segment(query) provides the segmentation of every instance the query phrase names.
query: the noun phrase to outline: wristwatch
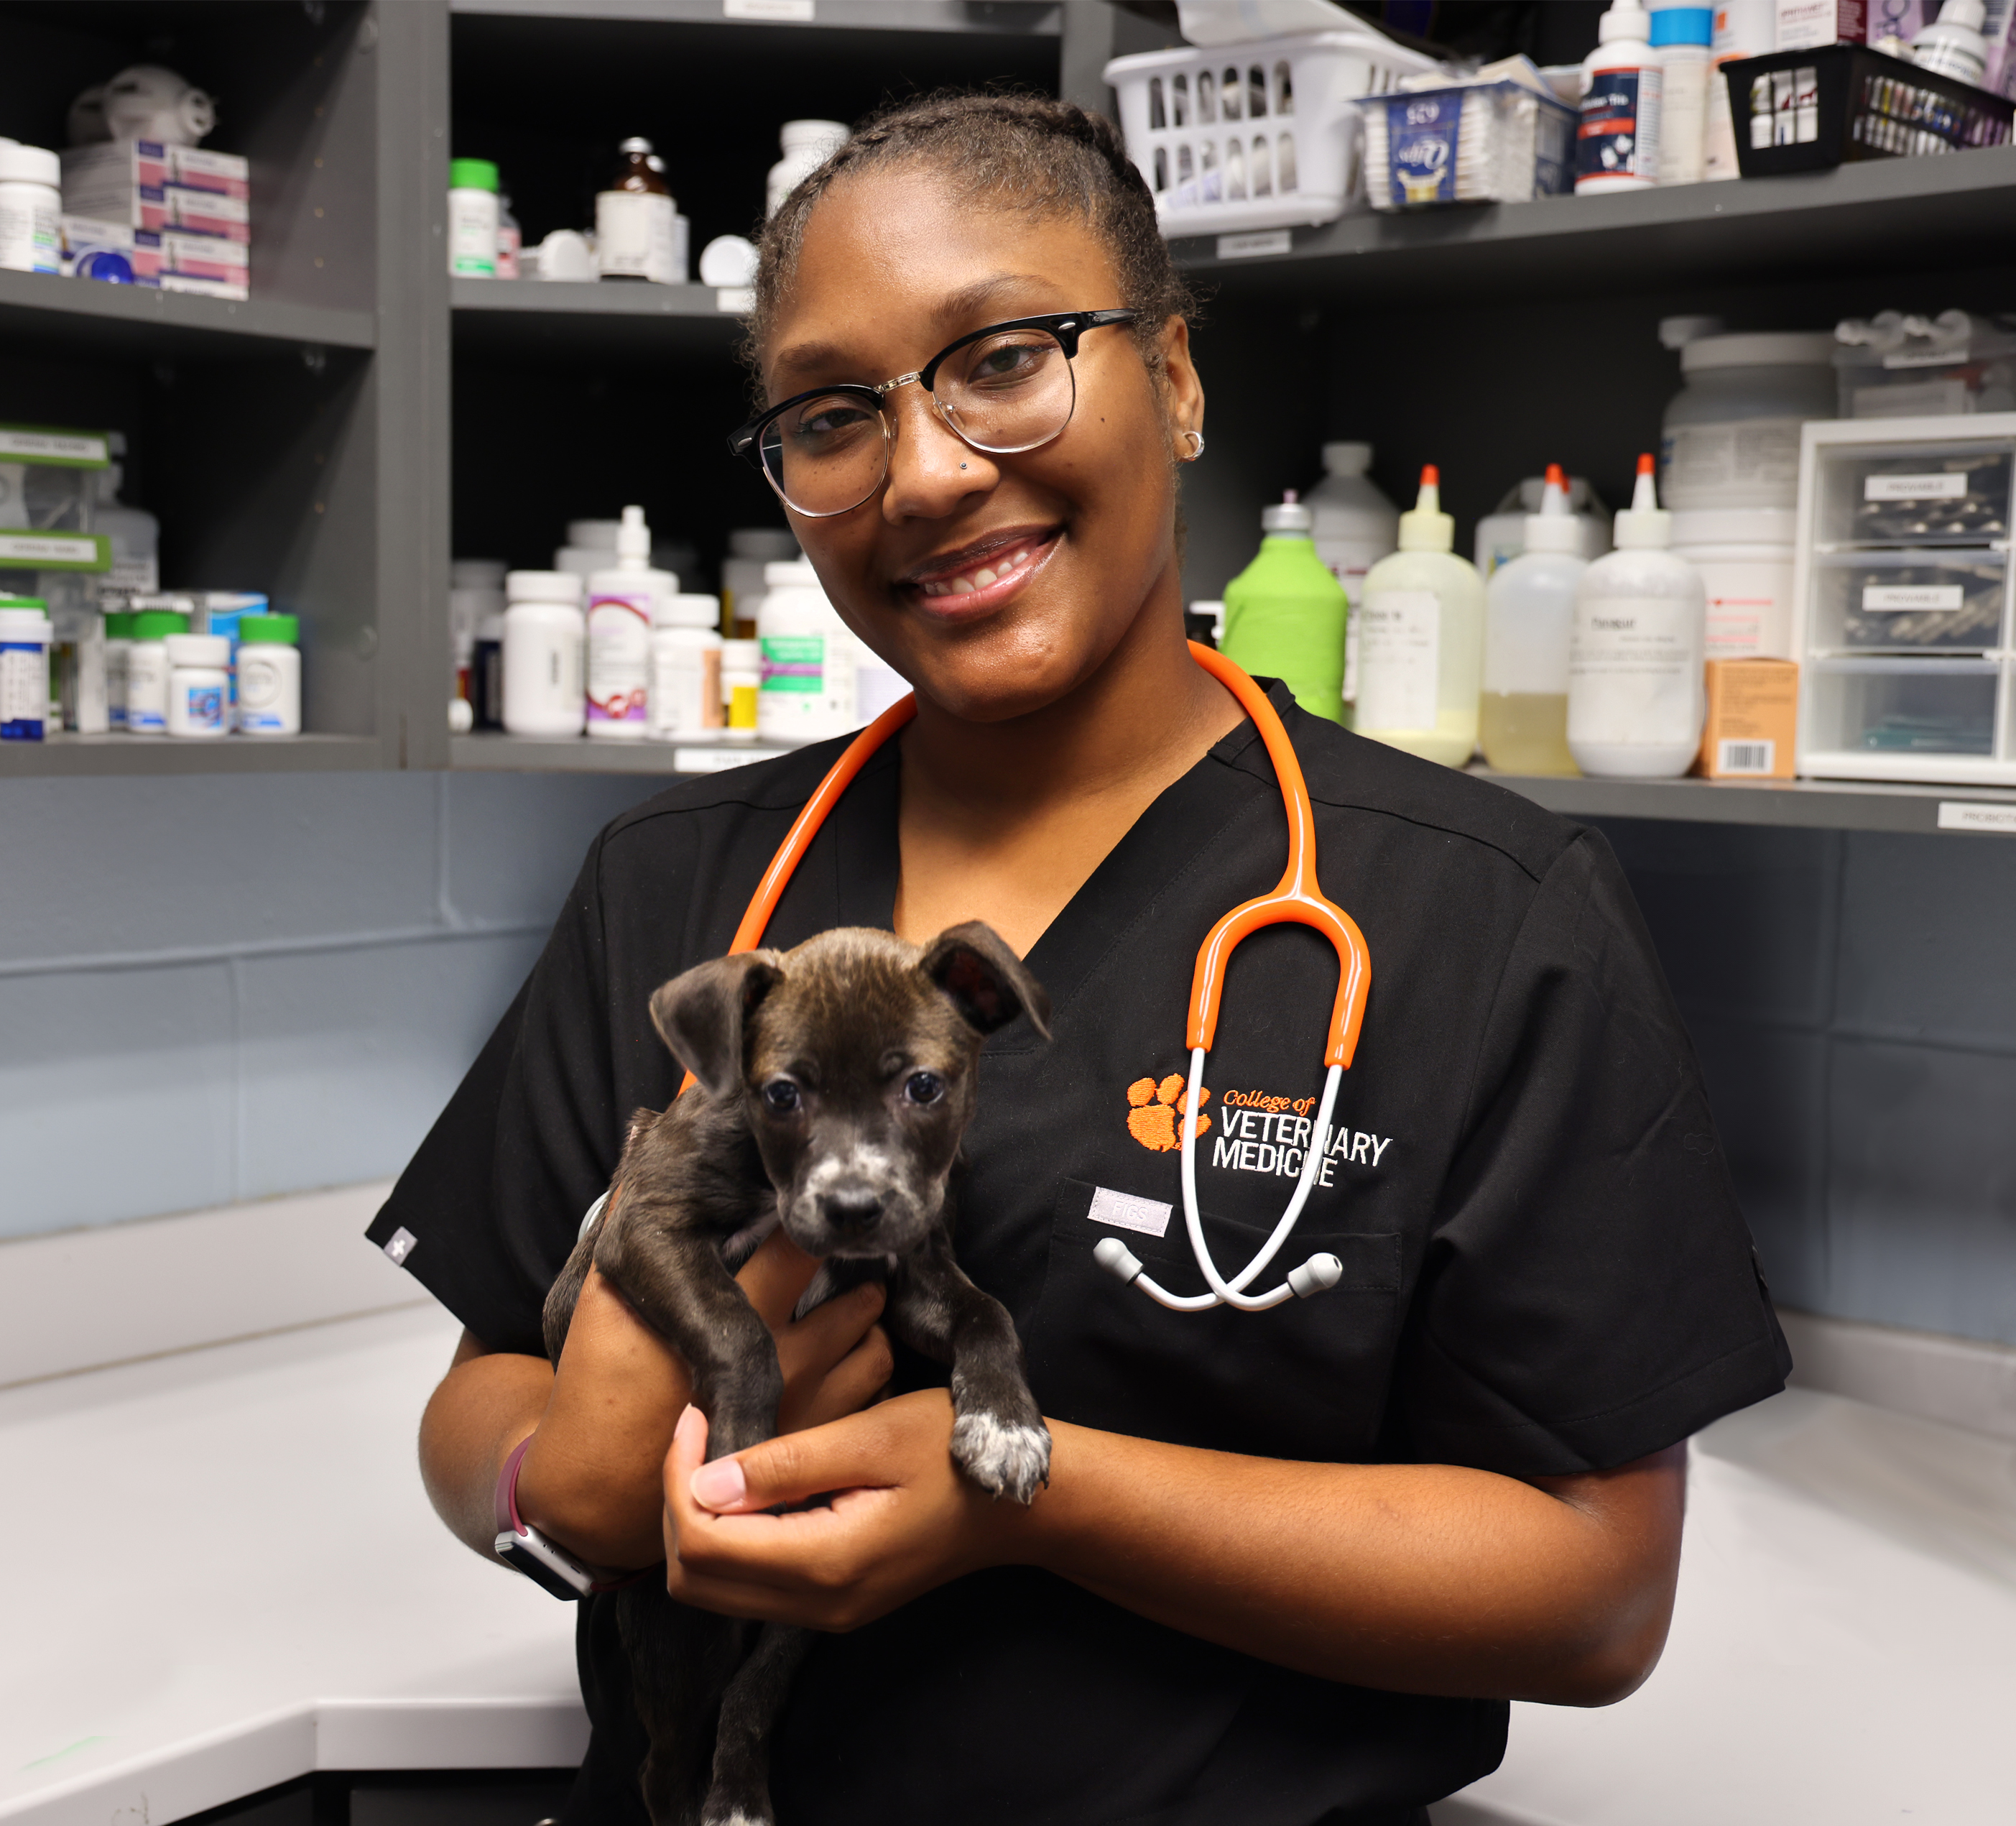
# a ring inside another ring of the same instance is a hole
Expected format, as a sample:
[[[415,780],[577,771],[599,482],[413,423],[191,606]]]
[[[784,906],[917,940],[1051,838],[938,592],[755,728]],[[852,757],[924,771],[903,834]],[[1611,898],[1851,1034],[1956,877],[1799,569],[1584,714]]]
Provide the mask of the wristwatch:
[[[495,1493],[495,1517],[498,1530],[493,1546],[499,1558],[558,1598],[570,1601],[587,1595],[600,1584],[593,1572],[519,1517],[515,1500],[520,1464],[536,1434],[528,1434],[507,1457],[500,1471]]]

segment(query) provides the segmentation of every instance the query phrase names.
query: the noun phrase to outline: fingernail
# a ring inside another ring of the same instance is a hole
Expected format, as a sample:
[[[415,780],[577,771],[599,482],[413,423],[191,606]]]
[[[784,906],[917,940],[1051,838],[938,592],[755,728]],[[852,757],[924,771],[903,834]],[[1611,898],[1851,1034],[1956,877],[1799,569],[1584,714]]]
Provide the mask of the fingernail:
[[[689,1487],[693,1499],[703,1507],[718,1512],[740,1507],[747,1496],[747,1481],[740,1462],[733,1457],[718,1460],[701,1466],[693,1475]]]
[[[682,1443],[686,1441],[692,1425],[698,1415],[699,1411],[694,1404],[689,1403],[682,1410],[675,1426],[675,1441]]]

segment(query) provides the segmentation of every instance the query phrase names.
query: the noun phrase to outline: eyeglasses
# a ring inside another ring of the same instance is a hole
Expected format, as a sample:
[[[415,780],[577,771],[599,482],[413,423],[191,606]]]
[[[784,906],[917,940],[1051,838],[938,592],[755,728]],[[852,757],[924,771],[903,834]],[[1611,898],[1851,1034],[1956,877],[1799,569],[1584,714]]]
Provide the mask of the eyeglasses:
[[[775,405],[731,434],[729,448],[754,463],[788,507],[809,518],[846,513],[875,495],[887,476],[894,431],[886,396],[913,381],[923,386],[948,428],[974,449],[988,454],[1016,454],[1039,448],[1059,436],[1071,418],[1076,399],[1073,358],[1086,330],[1132,322],[1138,312],[1125,308],[1039,315],[1011,320],[970,333],[951,344],[920,369],[878,384],[842,384],[801,394]]]

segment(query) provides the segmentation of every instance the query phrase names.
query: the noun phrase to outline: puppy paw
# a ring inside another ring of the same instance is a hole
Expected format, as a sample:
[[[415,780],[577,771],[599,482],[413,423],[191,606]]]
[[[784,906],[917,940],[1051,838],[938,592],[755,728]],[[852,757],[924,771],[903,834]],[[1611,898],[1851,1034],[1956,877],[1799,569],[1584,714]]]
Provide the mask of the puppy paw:
[[[701,1813],[700,1826],[776,1826],[775,1816],[765,1801],[749,1797],[732,1798],[716,1792],[710,1793]]]
[[[950,1447],[956,1462],[970,1478],[996,1496],[1006,1495],[1025,1505],[1031,1502],[1038,1487],[1048,1482],[1051,1440],[1046,1428],[1003,1419],[990,1413],[974,1411],[960,1414],[955,1422]]]

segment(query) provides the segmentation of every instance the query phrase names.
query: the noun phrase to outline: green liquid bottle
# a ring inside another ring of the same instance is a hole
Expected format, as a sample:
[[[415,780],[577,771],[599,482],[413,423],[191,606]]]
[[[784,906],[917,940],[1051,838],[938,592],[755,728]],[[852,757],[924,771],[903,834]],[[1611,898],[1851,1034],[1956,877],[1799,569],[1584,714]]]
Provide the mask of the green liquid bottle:
[[[1223,652],[1250,673],[1283,679],[1303,708],[1334,722],[1341,722],[1347,603],[1344,590],[1328,567],[1317,557],[1312,537],[1313,514],[1288,490],[1281,504],[1262,510],[1263,541],[1255,559],[1226,587]]]

